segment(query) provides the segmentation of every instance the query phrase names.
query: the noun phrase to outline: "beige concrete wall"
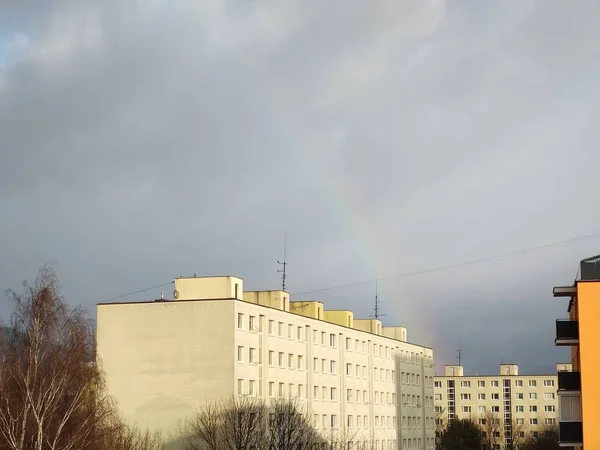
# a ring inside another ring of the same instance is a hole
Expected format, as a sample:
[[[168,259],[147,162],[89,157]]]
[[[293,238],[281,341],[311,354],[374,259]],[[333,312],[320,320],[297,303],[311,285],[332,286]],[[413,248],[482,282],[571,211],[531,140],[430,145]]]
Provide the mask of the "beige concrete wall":
[[[276,290],[274,291],[245,291],[243,295],[243,300],[247,302],[278,309],[285,311],[288,310],[289,300],[289,294],[283,291]]]
[[[174,284],[174,299],[179,300],[225,299],[234,298],[243,299],[243,280],[236,277],[225,276],[221,277],[202,277],[180,278],[175,279]]]
[[[366,332],[375,334],[380,335],[382,334],[382,321],[375,319],[354,319],[354,328],[358,330],[366,331]]]
[[[382,335],[401,341],[406,342],[407,340],[407,331],[405,327],[394,327],[386,326],[388,327],[383,327],[383,330]]]
[[[120,409],[127,419],[143,427],[172,433],[180,420],[189,418],[200,404],[208,399],[230,396],[234,393],[234,331],[231,325],[234,321],[234,301],[188,301],[97,305],[97,335],[99,360],[105,372],[108,392],[118,400]]]
[[[322,320],[324,319],[324,305],[322,302],[314,301],[294,301],[290,303],[290,312],[303,316],[308,317],[315,319]]]
[[[323,320],[331,323],[351,328],[355,327],[354,326],[354,319],[352,311],[344,310],[325,310]]]

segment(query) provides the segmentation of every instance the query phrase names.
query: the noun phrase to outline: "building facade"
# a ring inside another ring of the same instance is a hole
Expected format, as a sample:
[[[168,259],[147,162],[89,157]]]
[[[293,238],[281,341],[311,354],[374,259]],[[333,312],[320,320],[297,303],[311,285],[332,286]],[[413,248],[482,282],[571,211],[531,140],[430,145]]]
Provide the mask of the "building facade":
[[[465,376],[462,366],[455,365],[445,366],[445,374],[434,378],[434,396],[436,419],[436,425],[443,428],[452,419],[472,419],[481,426],[487,440],[497,449],[503,449],[508,447],[519,448],[528,436],[533,436],[548,426],[557,425],[558,419],[557,374],[541,375],[519,375],[518,366],[513,364],[501,364],[499,375],[485,375]],[[571,368],[569,363],[557,365],[566,369]]]
[[[192,416],[203,402],[237,395],[261,398],[267,401],[282,398],[292,399],[312,417],[315,427],[325,435],[335,431],[351,438],[354,448],[397,449],[434,449],[433,350],[407,342],[406,329],[402,327],[385,327],[377,319],[354,319],[352,311],[328,311],[320,301],[290,301],[289,294],[282,291],[243,292],[243,281],[235,276],[175,279],[174,301],[99,304],[97,308],[98,359],[105,372],[108,392],[117,399],[121,411],[130,421],[142,427],[176,436],[181,423]]]
[[[573,370],[569,372],[558,371],[558,390],[560,401],[560,438],[561,446],[570,446],[576,449],[593,449],[600,448],[600,430],[595,419],[600,415],[598,408],[600,400],[600,385],[597,380],[600,373],[600,359],[597,353],[600,343],[600,328],[597,320],[600,316],[600,255],[580,261],[580,279],[570,286],[554,287],[554,297],[569,297],[568,311],[569,318],[556,320],[556,334],[555,345],[560,346],[569,346],[571,350],[571,361]]]

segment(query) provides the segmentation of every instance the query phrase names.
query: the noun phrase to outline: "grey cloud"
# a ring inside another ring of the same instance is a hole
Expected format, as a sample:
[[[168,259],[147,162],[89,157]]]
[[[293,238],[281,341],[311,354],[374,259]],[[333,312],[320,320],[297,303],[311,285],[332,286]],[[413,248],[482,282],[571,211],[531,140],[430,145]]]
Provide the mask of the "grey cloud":
[[[557,1],[497,2],[383,1],[367,7],[362,2],[261,2],[218,1],[176,6],[163,2],[56,2],[46,11],[11,8],[13,31],[29,36],[29,46],[15,62],[0,68],[0,185],[2,249],[0,286],[13,287],[47,260],[55,260],[69,301],[91,305],[114,295],[167,282],[177,275],[235,273],[245,278],[247,288],[277,288],[276,259],[281,258],[284,230],[288,229],[291,293],[395,274],[504,253],[597,231],[599,194],[594,184],[599,134],[593,120],[600,111],[598,79],[600,75],[597,2],[581,1],[576,9]],[[451,361],[458,341],[474,356],[466,366],[474,371],[492,370],[509,347],[524,369],[550,366],[555,358],[550,327],[565,305],[545,309],[552,285],[570,278],[577,260],[597,252],[598,239],[447,272],[380,283],[388,323],[399,322],[409,327],[409,335],[438,349],[438,366]],[[373,284],[304,295],[325,300],[330,307],[355,309],[360,316],[372,313]],[[464,326],[463,308],[470,308],[473,318]],[[167,286],[131,298],[159,295]],[[531,302],[520,297],[529,288]]]

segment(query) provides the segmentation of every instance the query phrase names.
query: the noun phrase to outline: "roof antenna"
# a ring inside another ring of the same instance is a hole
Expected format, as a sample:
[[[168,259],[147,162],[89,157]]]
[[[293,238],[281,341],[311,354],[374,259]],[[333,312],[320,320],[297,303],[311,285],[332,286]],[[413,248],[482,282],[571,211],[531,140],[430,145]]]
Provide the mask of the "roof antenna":
[[[376,319],[380,319],[378,318],[383,317],[387,316],[384,314],[380,314],[380,307],[378,297],[378,278],[376,273],[375,286],[375,299],[374,310],[374,314],[369,317],[373,317]]]
[[[282,282],[282,291],[285,291],[286,287],[286,269],[289,264],[287,262],[287,230],[285,231],[284,240],[284,251],[283,262],[277,261],[278,264],[282,266],[282,269],[278,269],[277,271],[283,275],[281,276]]]
[[[458,365],[461,366],[462,358],[462,354],[463,350],[462,349],[458,349],[457,351],[456,349],[457,355]]]

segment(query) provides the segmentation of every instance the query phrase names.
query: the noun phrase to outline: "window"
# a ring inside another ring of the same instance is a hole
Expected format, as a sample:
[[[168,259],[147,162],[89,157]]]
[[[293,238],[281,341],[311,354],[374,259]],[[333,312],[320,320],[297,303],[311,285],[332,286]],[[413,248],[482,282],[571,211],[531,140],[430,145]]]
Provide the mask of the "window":
[[[274,322],[273,320],[269,320],[268,325],[268,331],[270,335],[272,335],[274,331]]]
[[[538,423],[538,419],[536,418],[530,418],[530,425],[537,425]]]
[[[529,409],[531,413],[532,412],[537,412],[537,406],[535,405],[530,405]]]
[[[545,425],[555,425],[556,423],[556,419],[554,418],[545,418]]]
[[[313,399],[318,400],[318,394],[319,390],[318,386],[314,386],[313,389]]]
[[[269,382],[268,389],[268,393],[269,397],[273,397],[274,395],[274,382]]]
[[[524,412],[524,406],[522,405],[517,405],[516,408],[516,412]]]
[[[238,380],[238,395],[244,395],[244,380]]]
[[[254,348],[250,348],[249,351],[249,362],[252,363],[256,363],[256,349]]]
[[[351,349],[351,340],[350,338],[346,338],[346,350],[350,351]],[[351,417],[350,415],[349,418]]]
[[[562,394],[559,398],[560,405],[559,406],[560,422],[577,422],[581,421],[581,398],[579,394],[575,395]]]
[[[304,366],[303,360],[303,356],[299,355],[298,356],[297,363],[297,367],[299,370],[303,369],[303,364]]]
[[[545,405],[545,412],[555,412],[556,408],[555,409],[555,405]]]
[[[494,400],[499,400],[499,394],[497,393],[492,393],[491,395],[491,399]]]
[[[279,352],[278,357],[278,363],[279,367],[283,367],[284,365],[284,354],[283,352]]]
[[[293,325],[289,324],[288,327],[288,338],[293,338]]]
[[[281,322],[279,322],[278,325],[278,335],[281,337],[283,337],[283,330],[284,324]]]
[[[346,375],[348,376],[352,376],[352,364],[348,363],[346,365]]]
[[[237,318],[237,325],[238,329],[243,329],[243,315],[242,313],[238,313]]]
[[[274,353],[273,351],[269,351],[268,356],[268,364],[271,366],[273,366],[274,362]]]
[[[478,400],[485,400],[486,396],[485,398],[485,393],[479,393],[478,396]]]
[[[471,400],[471,394],[466,393],[468,394],[463,393],[462,395],[461,393],[461,400]]]
[[[470,385],[470,381],[461,381],[460,383],[460,387],[464,387],[468,388],[472,387]],[[413,376],[414,378],[414,375]]]
[[[515,386],[518,387],[523,387],[523,380],[515,380]]]
[[[545,387],[554,387],[554,380],[550,379],[546,380],[544,380],[543,385]]]
[[[354,427],[353,426],[353,419],[352,421],[353,417],[350,415],[348,415],[347,418],[347,426],[350,428]]]
[[[243,362],[243,358],[244,348],[243,346],[238,346],[238,353],[237,358],[238,362]]]
[[[330,372],[331,374],[335,374],[336,372],[336,361],[332,361],[334,360],[330,361]]]
[[[537,385],[536,380],[529,380],[528,383],[529,387],[536,387]]]
[[[434,394],[434,400],[437,401],[441,401],[442,399],[442,394]]]
[[[302,383],[297,386],[297,395],[299,399],[302,399],[304,395],[304,391]]]
[[[524,398],[524,394],[522,393],[516,393],[515,396],[516,400],[523,400]]]
[[[485,380],[480,380],[476,383],[478,383],[478,388],[484,388],[485,386]]]
[[[298,326],[297,329],[297,339],[300,341],[304,340],[303,339],[303,328],[300,326]]]
[[[443,387],[441,385],[441,381],[434,381],[434,386],[435,388],[439,388]],[[404,373],[401,374],[404,375]]]
[[[524,425],[524,419],[522,418],[517,418],[516,420],[516,424],[519,425]]]
[[[331,428],[337,428],[337,416],[335,415],[331,415]]]
[[[294,385],[295,384],[291,383],[288,386],[288,397],[291,398],[293,397],[295,393]]]
[[[293,364],[293,354],[288,354],[288,368],[292,369],[294,365]]]
[[[490,386],[493,387],[499,387],[499,383],[498,380],[491,380],[490,382]]]
[[[551,400],[555,398],[555,394],[552,392],[548,392],[544,393],[544,399],[547,400]]]
[[[484,406],[478,406],[478,413],[483,414],[486,412],[486,407]]]
[[[332,387],[330,391],[330,396],[332,401],[338,400],[337,399],[337,391],[335,387]]]
[[[357,365],[355,367],[355,375],[357,378],[360,377],[360,367],[361,366]]]
[[[497,413],[501,412],[498,410],[500,409],[499,406],[492,406],[491,409],[492,413]]]
[[[330,334],[330,347],[334,348],[336,345],[336,335],[334,334]]]
[[[313,344],[317,344],[318,342],[318,332],[317,330],[313,330]]]
[[[321,332],[321,345],[325,345],[326,338],[326,334],[325,332]]]
[[[255,394],[255,380],[250,380],[249,383],[249,394],[250,396],[254,396]]]
[[[537,399],[537,393],[533,392],[531,393],[529,393],[529,398],[530,400],[534,400]]]
[[[284,383],[279,383],[278,390],[278,397],[282,398],[284,395]]]
[[[249,316],[249,330],[251,331],[255,331],[255,316]]]
[[[351,389],[347,389],[347,400],[348,402],[352,402],[353,400],[353,390]]]
[[[320,370],[324,373],[326,373],[326,365],[327,367],[326,360],[324,359],[322,359],[322,370]]]
[[[322,424],[323,428],[326,428],[328,425],[328,417],[325,413],[322,417]]]
[[[313,370],[316,372],[318,372],[318,364],[319,366],[318,362],[319,362],[318,358],[313,358]]]

